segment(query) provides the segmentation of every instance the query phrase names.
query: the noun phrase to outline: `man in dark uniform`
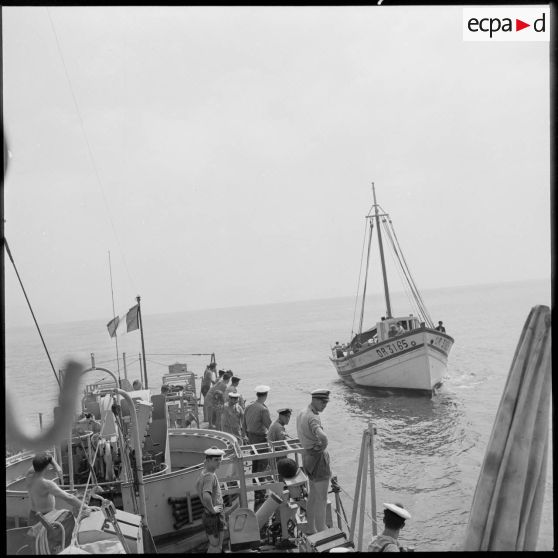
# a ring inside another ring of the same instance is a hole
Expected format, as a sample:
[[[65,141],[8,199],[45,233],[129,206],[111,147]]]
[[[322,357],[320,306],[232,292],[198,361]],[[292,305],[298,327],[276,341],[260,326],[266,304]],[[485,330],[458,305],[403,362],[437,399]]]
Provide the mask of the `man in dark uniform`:
[[[286,432],[285,427],[289,422],[291,417],[292,409],[288,408],[278,409],[278,417],[276,421],[272,423],[267,434],[267,440],[271,442],[283,440],[289,437]]]
[[[443,332],[445,333],[446,331],[445,327],[443,326],[443,322],[439,320],[438,325],[435,329],[438,331]]]
[[[245,430],[250,444],[255,444],[267,442],[267,434],[271,421],[269,410],[265,404],[270,387],[266,385],[260,385],[255,388],[257,399],[246,407],[244,415]],[[268,465],[268,460],[253,460],[252,473],[264,471]],[[255,510],[259,507],[265,498],[265,491],[255,491]]]

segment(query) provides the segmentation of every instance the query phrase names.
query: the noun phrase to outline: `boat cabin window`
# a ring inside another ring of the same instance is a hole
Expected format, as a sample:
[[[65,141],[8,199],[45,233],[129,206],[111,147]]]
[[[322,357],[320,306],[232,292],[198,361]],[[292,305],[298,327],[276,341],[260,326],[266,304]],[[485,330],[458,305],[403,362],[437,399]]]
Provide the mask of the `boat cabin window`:
[[[397,319],[396,317],[395,322],[395,323],[399,322],[406,331],[410,331],[416,329],[418,329],[420,326],[418,319],[415,317],[406,317],[408,318]]]

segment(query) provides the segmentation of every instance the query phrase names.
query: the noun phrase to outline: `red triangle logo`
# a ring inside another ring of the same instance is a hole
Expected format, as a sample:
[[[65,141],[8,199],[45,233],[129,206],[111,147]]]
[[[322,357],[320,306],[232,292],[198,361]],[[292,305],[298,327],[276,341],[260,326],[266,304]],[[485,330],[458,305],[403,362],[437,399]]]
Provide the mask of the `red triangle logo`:
[[[516,18],[516,31],[519,31],[526,28],[530,26],[530,24],[526,23],[521,20]]]

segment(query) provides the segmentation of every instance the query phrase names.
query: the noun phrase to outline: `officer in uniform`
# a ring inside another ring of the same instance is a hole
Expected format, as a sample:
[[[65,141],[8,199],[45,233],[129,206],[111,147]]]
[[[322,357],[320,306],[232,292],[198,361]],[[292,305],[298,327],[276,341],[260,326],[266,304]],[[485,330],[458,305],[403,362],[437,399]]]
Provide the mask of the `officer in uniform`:
[[[331,475],[330,458],[327,451],[328,439],[322,427],[319,413],[323,412],[329,401],[330,390],[319,389],[311,392],[311,404],[306,408],[301,410],[297,417],[297,431],[298,437],[304,450],[303,457],[303,469],[309,480],[309,492],[307,506],[307,512],[308,534],[313,534],[327,529],[326,521],[327,494]]]
[[[246,407],[244,415],[245,429],[249,444],[255,444],[267,442],[267,434],[271,421],[269,410],[265,404],[270,387],[266,385],[260,385],[255,388],[257,399]],[[264,471],[268,466],[268,460],[253,460],[252,473]],[[265,491],[259,490],[255,492],[255,509],[257,509],[265,499]]]
[[[283,440],[289,437],[285,430],[285,426],[289,423],[292,413],[292,409],[288,408],[283,408],[278,410],[278,418],[273,423],[270,427],[267,436],[267,440],[271,442]]]

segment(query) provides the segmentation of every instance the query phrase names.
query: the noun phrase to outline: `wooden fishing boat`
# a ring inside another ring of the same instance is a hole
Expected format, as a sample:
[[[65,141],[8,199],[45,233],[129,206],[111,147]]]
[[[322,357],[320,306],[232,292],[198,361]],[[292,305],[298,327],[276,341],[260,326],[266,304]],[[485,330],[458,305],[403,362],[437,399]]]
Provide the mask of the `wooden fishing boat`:
[[[375,190],[372,184],[374,202],[366,218],[368,226],[368,238],[365,277],[363,286],[359,327],[348,343],[342,345],[338,343],[332,347],[332,362],[341,378],[349,384],[375,388],[403,389],[431,392],[441,384],[447,369],[448,356],[455,340],[444,332],[436,329],[407,266],[389,217],[377,204]],[[363,329],[369,266],[374,226],[376,226],[386,308],[385,313],[370,329]],[[414,300],[416,314],[393,314],[384,255],[382,230],[386,235]]]

